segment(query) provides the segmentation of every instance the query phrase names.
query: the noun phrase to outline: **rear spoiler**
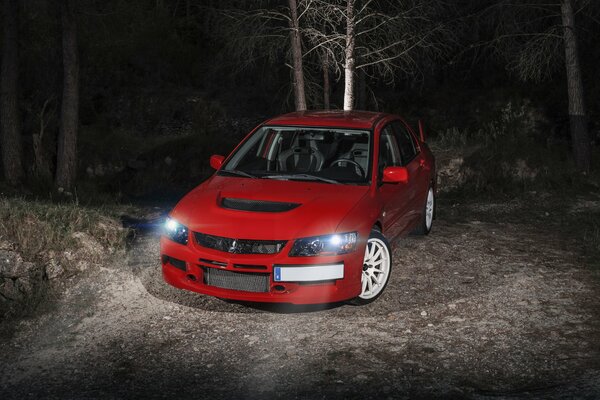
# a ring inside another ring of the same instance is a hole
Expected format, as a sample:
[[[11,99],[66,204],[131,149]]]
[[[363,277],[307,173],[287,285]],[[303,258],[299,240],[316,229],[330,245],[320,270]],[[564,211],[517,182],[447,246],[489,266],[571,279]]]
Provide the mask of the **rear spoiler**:
[[[426,140],[425,132],[422,120],[419,119],[418,122],[418,128],[421,142],[425,142]]]

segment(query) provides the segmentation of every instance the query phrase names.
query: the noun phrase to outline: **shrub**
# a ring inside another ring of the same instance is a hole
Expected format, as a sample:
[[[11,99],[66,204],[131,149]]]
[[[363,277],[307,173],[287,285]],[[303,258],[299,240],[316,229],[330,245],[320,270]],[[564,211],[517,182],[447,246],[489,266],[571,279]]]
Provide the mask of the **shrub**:
[[[77,233],[83,233],[92,238],[110,254],[124,247],[127,232],[122,228],[117,215],[117,209],[83,207],[75,203],[65,203],[55,204],[45,201],[36,201],[13,198],[0,197],[0,241],[13,243],[16,249],[26,260],[44,262],[48,261],[50,252],[59,253],[79,248],[81,244],[77,238]]]

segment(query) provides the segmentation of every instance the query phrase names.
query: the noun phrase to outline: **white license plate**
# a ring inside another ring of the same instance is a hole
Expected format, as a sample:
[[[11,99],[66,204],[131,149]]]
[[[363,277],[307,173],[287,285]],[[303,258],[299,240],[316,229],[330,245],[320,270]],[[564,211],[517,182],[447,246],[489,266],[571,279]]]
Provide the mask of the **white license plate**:
[[[322,281],[341,279],[344,277],[344,263],[339,264],[319,265],[306,266],[308,265],[296,266],[274,266],[274,282],[299,282]]]

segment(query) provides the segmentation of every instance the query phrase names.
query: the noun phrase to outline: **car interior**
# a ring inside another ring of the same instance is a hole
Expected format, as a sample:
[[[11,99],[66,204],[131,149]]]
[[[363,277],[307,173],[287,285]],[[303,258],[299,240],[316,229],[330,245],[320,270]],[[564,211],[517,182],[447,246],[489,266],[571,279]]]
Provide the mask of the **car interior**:
[[[369,160],[370,132],[365,131],[343,130],[339,129],[303,128],[284,129],[280,128],[265,128],[261,138],[255,142],[246,154],[235,163],[235,156],[232,160],[236,165],[235,169],[251,173],[309,174],[343,182],[362,182],[368,180]]]

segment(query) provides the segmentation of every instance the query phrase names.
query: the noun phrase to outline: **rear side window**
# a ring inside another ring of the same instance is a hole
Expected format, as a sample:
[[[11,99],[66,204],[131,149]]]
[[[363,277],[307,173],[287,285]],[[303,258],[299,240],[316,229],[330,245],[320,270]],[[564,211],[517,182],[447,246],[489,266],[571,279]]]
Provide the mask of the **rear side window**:
[[[401,165],[404,166],[414,159],[417,153],[417,148],[414,139],[406,127],[401,121],[396,121],[391,124],[394,130],[395,136],[397,140],[401,158]]]
[[[383,171],[385,167],[394,166],[401,166],[401,156],[397,141],[392,129],[391,125],[387,125],[381,132],[379,153],[378,174],[379,179],[381,180],[383,176]]]

